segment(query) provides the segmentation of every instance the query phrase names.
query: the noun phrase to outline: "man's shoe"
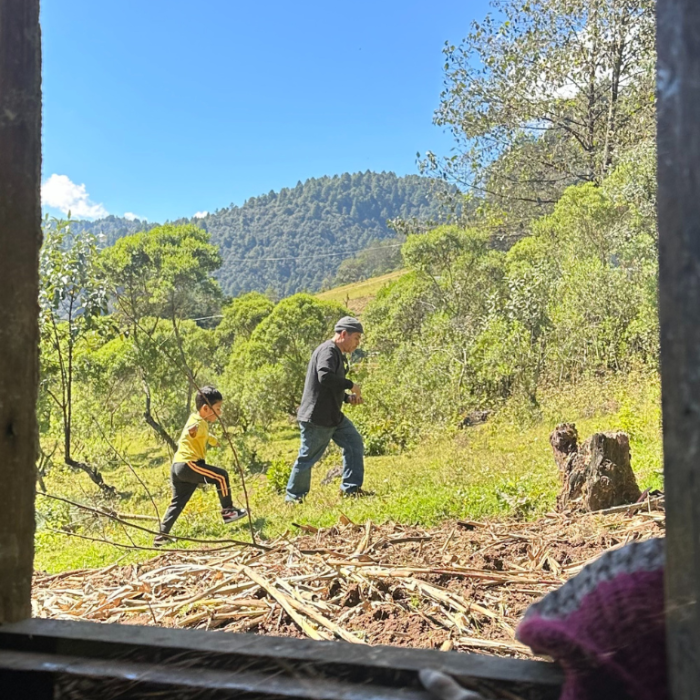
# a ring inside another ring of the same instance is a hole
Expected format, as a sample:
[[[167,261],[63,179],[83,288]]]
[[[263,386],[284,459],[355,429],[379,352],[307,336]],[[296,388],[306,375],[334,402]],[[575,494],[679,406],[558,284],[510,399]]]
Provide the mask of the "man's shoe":
[[[304,498],[293,498],[287,497],[285,500],[285,504],[288,506],[292,507],[302,505],[304,502]]]
[[[171,541],[171,538],[166,535],[160,534],[155,537],[153,543],[153,547],[161,547]]]
[[[242,508],[230,507],[232,508],[226,508],[221,510],[222,517],[225,524],[230,524],[239,520],[245,517],[247,513],[246,509]]]
[[[375,492],[371,491],[363,490],[361,487],[352,491],[347,492],[345,491],[341,491],[341,496],[348,498],[357,498],[372,497],[376,495]]]

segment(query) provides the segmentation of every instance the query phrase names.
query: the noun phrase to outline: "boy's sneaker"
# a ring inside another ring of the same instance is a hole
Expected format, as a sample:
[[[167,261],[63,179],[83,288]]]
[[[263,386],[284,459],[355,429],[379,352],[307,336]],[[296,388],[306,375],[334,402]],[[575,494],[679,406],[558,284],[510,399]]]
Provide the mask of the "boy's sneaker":
[[[372,497],[376,495],[375,492],[371,491],[363,490],[361,487],[350,492],[341,491],[341,496],[348,498],[357,498]]]
[[[247,513],[246,509],[242,508],[230,507],[232,508],[224,508],[221,512],[223,520],[225,524],[230,524],[245,517]]]
[[[153,547],[161,547],[172,539],[166,535],[160,534],[155,537],[153,543]]]

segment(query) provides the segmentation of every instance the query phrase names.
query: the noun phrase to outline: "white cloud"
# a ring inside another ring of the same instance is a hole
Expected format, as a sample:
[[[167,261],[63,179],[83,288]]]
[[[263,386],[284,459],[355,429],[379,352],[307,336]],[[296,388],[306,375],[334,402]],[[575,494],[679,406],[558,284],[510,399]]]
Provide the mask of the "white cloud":
[[[75,184],[65,175],[52,174],[43,184],[41,190],[42,204],[57,209],[66,214],[70,211],[72,216],[79,218],[101,218],[107,216],[108,212],[102,204],[94,204],[90,199],[84,184]]]
[[[123,216],[123,218],[124,218],[130,221],[138,220],[143,221],[147,221],[147,218],[131,212],[125,212]]]
[[[196,212],[193,216],[193,218],[202,218],[206,217],[209,213],[208,211],[198,211],[200,212]]]

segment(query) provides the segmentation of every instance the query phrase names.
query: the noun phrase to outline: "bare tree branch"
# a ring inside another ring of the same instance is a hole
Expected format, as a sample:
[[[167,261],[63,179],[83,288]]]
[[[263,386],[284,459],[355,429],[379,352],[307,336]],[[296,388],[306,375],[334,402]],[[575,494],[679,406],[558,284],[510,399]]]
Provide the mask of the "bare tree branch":
[[[47,498],[65,503],[87,512],[110,519],[123,525],[153,535],[159,535],[161,531],[157,531],[129,522],[120,516],[105,510],[104,510],[73,501],[64,497],[39,492],[37,495]],[[228,544],[232,546],[252,547],[264,551],[269,551],[273,548],[254,542],[252,543],[228,538],[224,539],[206,539],[186,537],[180,537],[168,534],[168,538],[175,541],[181,541],[210,544]]]

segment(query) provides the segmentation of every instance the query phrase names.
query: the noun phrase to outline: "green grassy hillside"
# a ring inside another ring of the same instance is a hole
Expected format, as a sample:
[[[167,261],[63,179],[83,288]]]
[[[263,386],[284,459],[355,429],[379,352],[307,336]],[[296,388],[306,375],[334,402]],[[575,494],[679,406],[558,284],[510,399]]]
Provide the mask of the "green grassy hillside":
[[[389,273],[358,282],[334,288],[315,295],[319,298],[328,301],[336,301],[343,304],[353,312],[359,315],[382,287],[389,282],[399,278],[407,271],[400,270]]]

